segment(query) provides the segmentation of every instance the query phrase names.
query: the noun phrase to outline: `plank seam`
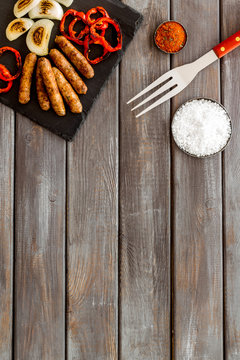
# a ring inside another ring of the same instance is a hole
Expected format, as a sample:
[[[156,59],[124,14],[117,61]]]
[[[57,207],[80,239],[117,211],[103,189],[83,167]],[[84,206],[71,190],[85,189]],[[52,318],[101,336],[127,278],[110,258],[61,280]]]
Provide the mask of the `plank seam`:
[[[174,234],[175,232],[173,219],[175,206],[174,197],[174,185],[172,181],[174,172],[173,163],[172,140],[170,143],[170,154],[171,160],[170,179],[171,183],[170,200],[170,238],[171,236],[170,245],[170,289],[171,293],[170,300],[170,359],[174,359],[174,342],[175,338],[174,329],[174,271],[175,267],[174,260]],[[172,107],[171,105],[171,109],[172,111]]]
[[[174,180],[173,155],[174,157],[173,151],[171,135],[171,126],[169,130],[170,142],[170,198],[170,293],[171,291],[170,298],[170,359],[174,360],[174,339],[175,341],[174,332],[174,221],[173,221],[175,205],[174,200],[174,189],[173,178]],[[172,19],[172,5],[171,0],[169,0],[168,5],[169,18]],[[173,110],[172,99],[170,101],[170,123],[171,119]],[[170,69],[173,69],[172,58],[170,54]]]
[[[226,309],[225,298],[225,245],[226,241],[225,234],[226,234],[225,229],[225,212],[226,214],[225,207],[225,156],[223,151],[221,158],[221,172],[222,180],[221,184],[222,186],[222,217],[222,322],[223,320],[222,326],[223,348],[223,359],[226,360],[226,344],[225,340],[226,330],[225,307]],[[223,93],[222,76],[221,76],[223,69],[223,64],[220,60],[219,71],[219,85],[220,103],[222,103],[223,97]],[[222,39],[222,10],[223,4],[222,0],[219,0],[219,41],[223,40]]]
[[[68,144],[66,140],[65,144],[66,144],[65,154],[66,152],[65,178],[65,189],[66,193],[65,200],[65,272],[64,270],[65,276],[65,305],[64,303],[65,309],[65,325],[64,323],[65,329],[64,333],[65,335],[65,359],[67,360],[68,358]]]
[[[15,194],[16,190],[16,137],[17,139],[16,132],[16,112],[14,112],[14,158],[13,165],[14,163],[13,178],[13,245],[12,254],[13,258],[12,263],[12,352],[11,356],[12,360],[14,360],[15,356],[14,354],[15,350],[15,297],[15,256],[16,248],[15,244],[16,234],[15,227],[16,229],[16,198]]]
[[[120,159],[121,153],[121,98],[121,81],[122,65],[121,62],[118,68],[118,278],[118,315],[118,343],[117,354],[118,360],[121,360],[122,355],[121,352],[121,264],[122,266],[121,259],[122,254],[121,239],[121,205],[120,201],[121,177],[121,157]]]
[[[121,100],[120,102],[121,90],[121,64],[119,65],[118,76],[118,278],[118,332],[118,350],[117,352],[118,360],[122,359],[121,358],[121,304],[121,258],[122,254],[121,239],[121,206],[120,201],[121,169],[121,163],[120,159],[121,149],[121,123],[120,108]]]

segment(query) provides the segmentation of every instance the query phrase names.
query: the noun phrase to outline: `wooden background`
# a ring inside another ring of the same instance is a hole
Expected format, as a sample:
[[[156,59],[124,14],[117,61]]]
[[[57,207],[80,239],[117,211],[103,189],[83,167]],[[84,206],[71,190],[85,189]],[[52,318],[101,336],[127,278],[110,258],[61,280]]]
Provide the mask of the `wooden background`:
[[[143,13],[145,20],[122,62],[111,79],[73,143],[66,142],[4,106],[0,106],[1,115],[0,126],[0,360],[35,360],[157,360],[240,359],[240,188],[239,183],[240,163],[239,86],[240,68],[240,50],[235,50],[220,62],[213,64],[202,72],[182,94],[137,120],[126,105],[127,100],[167,70],[195,59],[209,50],[222,39],[239,30],[240,7],[238,0],[125,0],[123,1]],[[181,103],[196,96],[205,96],[221,101],[231,113],[234,129],[232,141],[224,154],[205,160],[192,159],[178,150],[172,141],[170,133],[171,115]],[[182,22],[188,30],[188,45],[182,53],[171,57],[160,52],[152,44],[152,34],[159,23],[170,18]]]

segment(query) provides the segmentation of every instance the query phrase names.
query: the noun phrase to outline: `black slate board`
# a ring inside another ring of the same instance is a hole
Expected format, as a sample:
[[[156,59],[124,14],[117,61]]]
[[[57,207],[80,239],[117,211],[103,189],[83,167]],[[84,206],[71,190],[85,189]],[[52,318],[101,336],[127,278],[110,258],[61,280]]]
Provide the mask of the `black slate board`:
[[[142,21],[142,16],[138,12],[116,0],[75,0],[70,8],[85,12],[93,7],[102,6],[107,10],[110,16],[118,21],[121,27],[123,34],[123,50],[113,53],[104,61],[94,66],[95,76],[93,79],[89,80],[84,79],[88,87],[88,91],[86,95],[79,96],[84,108],[84,112],[80,115],[73,114],[68,111],[65,117],[59,117],[51,110],[47,112],[42,111],[38,103],[34,84],[33,82],[31,99],[30,103],[26,105],[19,104],[18,97],[19,79],[15,81],[12,89],[9,93],[0,95],[0,102],[12,108],[16,111],[27,117],[65,139],[71,141],[82,123],[85,119],[104,84],[113,70],[119,63],[127,47],[133,38]],[[29,51],[26,45],[26,36],[25,34],[13,42],[8,41],[5,34],[6,27],[10,21],[14,19],[13,8],[16,1],[12,0],[1,0],[0,5],[1,20],[0,27],[0,46],[11,46],[20,51],[23,60]],[[1,59],[1,63],[7,64],[10,69],[14,71],[13,65],[14,63],[13,58],[9,53],[3,55]],[[54,38],[59,32],[59,21],[54,21],[55,25],[53,30],[49,47],[51,48],[56,47],[54,43]],[[65,12],[68,8],[63,7]]]

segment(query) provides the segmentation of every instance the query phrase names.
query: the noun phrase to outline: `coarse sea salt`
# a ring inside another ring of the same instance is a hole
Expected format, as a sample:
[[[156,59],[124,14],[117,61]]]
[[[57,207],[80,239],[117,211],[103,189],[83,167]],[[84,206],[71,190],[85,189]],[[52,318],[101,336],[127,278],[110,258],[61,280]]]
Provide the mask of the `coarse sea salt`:
[[[231,135],[231,122],[229,116],[222,106],[213,101],[205,99],[196,99],[188,102],[181,106],[177,111],[174,116],[172,124],[172,132],[175,142],[180,148],[194,156],[201,157],[212,155],[223,149],[226,145]]]

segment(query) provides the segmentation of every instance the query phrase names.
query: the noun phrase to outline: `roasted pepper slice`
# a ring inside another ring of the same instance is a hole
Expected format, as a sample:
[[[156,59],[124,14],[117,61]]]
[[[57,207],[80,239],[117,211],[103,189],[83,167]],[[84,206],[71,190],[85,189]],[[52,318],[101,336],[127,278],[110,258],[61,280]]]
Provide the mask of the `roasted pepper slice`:
[[[2,76],[4,76],[5,79],[7,78],[10,79],[12,76],[10,72],[4,65],[0,64],[0,78],[5,81],[7,82],[7,86],[4,88],[0,88],[0,93],[5,93],[9,92],[12,87],[13,83],[13,81],[12,80],[5,80],[2,78]],[[3,75],[1,74],[5,74]]]
[[[15,75],[12,75],[8,69],[3,65],[1,65],[0,79],[4,80],[5,81],[12,81],[18,78],[21,73],[22,67],[22,62],[20,53],[15,49],[11,47],[1,47],[0,50],[0,57],[4,52],[9,51],[13,53],[14,53],[16,59],[17,71]]]
[[[86,17],[84,13],[83,12],[79,12],[73,9],[69,9],[64,15],[60,23],[60,31],[67,39],[72,40],[73,40],[73,37],[65,32],[65,25],[66,19],[70,16],[74,17],[74,21],[76,19],[80,21],[80,20],[84,22],[86,25]],[[72,27],[72,29],[75,24],[75,22]],[[74,38],[75,40],[75,37]]]
[[[79,18],[75,17],[72,21],[69,26],[69,35],[73,38],[81,40],[85,35],[89,34],[89,27],[87,24],[84,29],[80,31],[80,32],[77,37],[76,33],[77,35],[77,32],[73,30],[75,25],[78,21],[82,21]]]
[[[86,14],[86,21],[89,26],[93,25],[96,21],[100,19],[100,18],[95,19],[91,19],[91,16],[98,13],[98,12],[101,13],[102,17],[101,18],[105,17],[106,18],[110,18],[108,12],[102,7],[98,6],[98,7],[93,8],[89,10]]]
[[[122,34],[121,29],[118,23],[114,20],[110,18],[105,17],[97,20],[90,28],[90,32],[91,38],[95,44],[98,44],[103,46],[108,52],[113,52],[118,51],[123,48],[122,47]],[[113,25],[117,33],[117,43],[116,47],[112,47],[110,43],[106,40],[104,36],[100,36],[102,35],[96,32],[105,28],[106,24],[110,24]]]
[[[91,44],[95,44],[96,43],[92,40],[91,40],[89,35],[88,34],[85,38],[84,43],[84,55],[86,59],[87,59],[89,63],[93,65],[97,64],[108,57],[110,53],[108,52],[110,51],[106,50],[103,46],[103,53],[100,57],[93,59],[89,59],[89,54],[90,50],[89,48]]]

